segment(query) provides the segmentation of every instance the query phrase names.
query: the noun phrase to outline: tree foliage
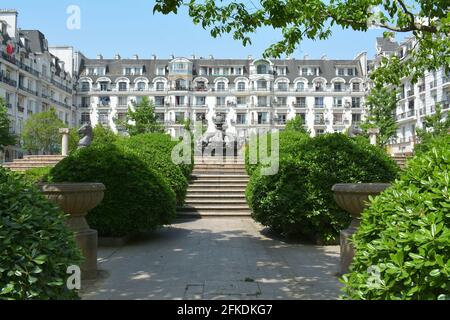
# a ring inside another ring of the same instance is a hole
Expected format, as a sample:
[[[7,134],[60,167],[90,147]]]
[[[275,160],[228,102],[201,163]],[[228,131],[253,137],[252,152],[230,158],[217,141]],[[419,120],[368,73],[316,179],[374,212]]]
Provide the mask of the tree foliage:
[[[308,131],[305,129],[303,119],[299,116],[297,116],[293,119],[289,120],[286,124],[285,130],[288,131],[292,131],[301,132],[307,134],[308,134]]]
[[[450,41],[448,35],[450,29],[449,0],[357,0],[353,1],[333,0],[293,0],[281,1],[277,0],[245,1],[189,0],[157,0],[152,11],[165,14],[177,13],[180,6],[187,6],[193,22],[200,25],[205,29],[209,29],[212,36],[216,37],[226,34],[232,34],[234,39],[242,42],[244,46],[251,44],[251,35],[263,27],[269,27],[281,31],[282,39],[269,47],[264,53],[264,57],[279,57],[283,54],[291,55],[303,39],[328,39],[332,34],[332,28],[336,26],[363,32],[372,27],[379,27],[387,32],[412,33],[418,40],[418,48],[408,59],[390,58],[383,58],[382,65],[374,74],[375,82],[398,84],[402,77],[412,75],[413,82],[420,78],[427,69],[434,70],[443,66],[450,72]]]
[[[7,109],[4,101],[0,96],[0,151],[4,149],[2,148],[9,145],[13,145],[16,143],[16,139],[14,135],[10,133],[10,119],[8,118]]]
[[[55,153],[60,145],[61,136],[59,132],[59,128],[65,128],[66,126],[58,117],[55,109],[51,108],[50,110],[38,113],[31,116],[25,123],[22,134],[23,146],[26,150],[36,152],[41,151],[45,153]]]
[[[395,113],[397,102],[396,91],[384,87],[382,88],[375,87],[371,92],[367,99],[366,105],[367,105],[369,114],[365,122],[360,126],[366,133],[369,128],[380,128],[380,133],[377,139],[377,142],[380,147],[386,146],[391,138],[395,137],[398,125],[396,124]]]
[[[446,118],[442,112],[442,108],[440,104],[437,104],[435,108],[435,113],[426,117],[422,129],[417,129],[417,134],[420,144],[417,146],[415,151],[420,152],[424,152],[430,148],[435,138],[445,136],[449,134],[450,126],[450,118],[447,114]]]
[[[147,133],[157,133],[155,132],[164,133],[164,128],[159,122],[158,124],[157,118],[154,112],[154,107],[147,97],[144,97],[140,103],[135,106],[135,111],[129,108],[124,122],[116,121],[124,127],[130,136]]]

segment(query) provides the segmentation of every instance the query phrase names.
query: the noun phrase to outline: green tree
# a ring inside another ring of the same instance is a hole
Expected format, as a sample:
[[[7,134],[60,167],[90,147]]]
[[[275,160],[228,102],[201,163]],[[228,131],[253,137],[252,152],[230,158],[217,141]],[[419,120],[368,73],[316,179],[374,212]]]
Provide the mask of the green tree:
[[[59,129],[67,126],[58,118],[55,108],[51,108],[50,110],[38,113],[33,115],[25,122],[22,134],[23,146],[27,151],[37,152],[41,151],[48,154],[56,153],[60,147],[61,137]]]
[[[422,129],[419,128],[416,130],[419,143],[416,147],[415,151],[420,152],[426,152],[430,147],[430,145],[435,138],[443,136],[449,134],[450,126],[450,118],[447,114],[445,117],[440,104],[436,104],[435,113],[426,117],[425,117]]]
[[[165,131],[164,128],[157,120],[158,119],[154,112],[154,107],[147,97],[144,97],[140,103],[135,106],[135,112],[130,107],[126,115],[125,121],[116,120],[117,124],[124,127],[130,136],[146,133],[152,133],[157,132],[162,133]]]
[[[272,28],[281,32],[281,39],[269,47],[264,53],[264,57],[279,57],[283,54],[291,55],[304,39],[321,40],[329,38],[335,26],[364,32],[373,26],[385,30],[385,37],[391,36],[393,32],[415,35],[418,41],[417,49],[408,58],[388,57],[383,58],[380,68],[373,73],[374,80],[379,84],[388,83],[398,85],[403,77],[411,76],[414,83],[421,78],[426,70],[435,70],[443,66],[450,72],[450,41],[448,35],[450,31],[450,15],[448,10],[449,4],[448,0],[355,0],[351,1],[333,0],[295,0],[283,1],[273,0],[249,1],[186,0],[157,0],[152,11],[165,14],[176,13],[181,6],[186,6],[194,23],[199,24],[205,29],[209,29],[212,36],[216,37],[226,34],[232,34],[233,38],[242,42],[244,46],[251,44],[251,35],[263,27]]]
[[[16,137],[12,134],[10,132],[10,128],[11,122],[8,116],[7,109],[4,101],[0,96],[0,151],[2,151],[4,147],[10,145],[14,145],[16,142]]]
[[[289,120],[286,124],[285,130],[288,131],[292,131],[301,132],[307,134],[309,134],[307,130],[304,127],[304,123],[303,119],[299,116],[297,116],[293,119]]]
[[[368,116],[365,122],[360,126],[366,133],[369,128],[380,128],[380,133],[377,139],[377,142],[380,147],[385,147],[391,138],[395,137],[398,126],[396,123],[395,112],[397,105],[397,100],[396,91],[384,87],[382,88],[375,87],[371,92],[367,99],[366,103],[368,110]]]

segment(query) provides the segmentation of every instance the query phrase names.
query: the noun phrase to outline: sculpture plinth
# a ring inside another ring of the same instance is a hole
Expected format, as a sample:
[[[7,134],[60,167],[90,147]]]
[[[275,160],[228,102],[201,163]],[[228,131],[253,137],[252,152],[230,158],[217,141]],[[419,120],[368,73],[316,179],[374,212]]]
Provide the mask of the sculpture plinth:
[[[98,238],[97,231],[90,228],[85,218],[88,212],[96,207],[103,200],[105,187],[102,183],[60,183],[58,184],[40,184],[41,191],[48,200],[58,205],[63,212],[70,215],[67,221],[67,223],[71,230],[75,232],[75,237],[77,244],[81,250],[85,260],[81,267],[83,279],[94,279],[97,275],[97,246]]]
[[[353,235],[357,230],[361,221],[361,214],[367,206],[370,196],[375,197],[391,186],[390,184],[378,183],[366,183],[364,184],[338,184],[333,186],[334,198],[338,205],[343,209],[351,214],[352,218],[351,224],[349,228],[341,232],[340,239],[341,250],[340,261],[340,273],[344,274],[348,273],[350,265],[355,254],[354,248],[350,241]]]

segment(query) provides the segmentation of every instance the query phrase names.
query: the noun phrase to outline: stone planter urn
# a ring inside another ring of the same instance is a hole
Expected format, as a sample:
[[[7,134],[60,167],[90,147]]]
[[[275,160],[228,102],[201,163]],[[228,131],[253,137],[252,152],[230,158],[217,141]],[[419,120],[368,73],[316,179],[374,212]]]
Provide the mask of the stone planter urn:
[[[98,238],[97,231],[90,228],[85,218],[88,212],[100,204],[104,196],[105,186],[100,183],[59,183],[55,184],[40,184],[39,186],[41,191],[48,200],[58,205],[64,213],[70,215],[68,219],[67,223],[71,230],[75,232],[76,243],[81,250],[85,260],[81,267],[82,275],[82,279],[94,279],[97,275],[97,246]]]
[[[340,258],[340,273],[344,274],[348,273],[350,265],[353,259],[355,252],[350,240],[353,235],[357,230],[361,221],[361,214],[368,205],[369,196],[375,197],[391,186],[390,184],[378,183],[362,183],[360,184],[337,184],[333,186],[332,190],[334,193],[334,199],[341,208],[350,213],[352,217],[352,221],[349,228],[341,232],[340,239],[340,245],[341,249]]]

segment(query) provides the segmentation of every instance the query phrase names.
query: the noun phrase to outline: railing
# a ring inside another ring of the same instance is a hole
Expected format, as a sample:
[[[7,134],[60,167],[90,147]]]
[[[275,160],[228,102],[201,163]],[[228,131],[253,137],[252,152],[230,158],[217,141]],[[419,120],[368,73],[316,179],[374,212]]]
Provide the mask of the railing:
[[[325,105],[321,104],[314,104],[314,108],[316,108],[320,109],[325,108]]]
[[[34,95],[39,96],[39,93],[38,92],[26,87],[23,85],[19,83],[19,89],[20,89],[24,91]]]
[[[314,120],[314,125],[326,125],[326,124],[324,119],[320,119],[322,120]]]
[[[4,52],[2,52],[1,55],[3,59],[17,66],[21,69],[37,77],[39,77],[40,73],[36,70],[26,65],[18,60],[13,56],[11,56]]]
[[[437,86],[437,80],[435,80],[429,83],[430,90],[431,88],[432,90],[436,88]]]
[[[64,85],[57,82],[53,79],[51,79],[51,83],[58,88],[68,93],[72,94],[73,90],[70,88]]]
[[[306,103],[293,103],[293,107],[296,108],[302,108],[306,109],[307,107]]]
[[[407,92],[407,96],[410,97],[415,95],[415,94],[414,90],[408,90]]]
[[[24,107],[18,104],[17,107],[18,112],[23,113],[25,109],[24,108]]]
[[[6,83],[7,84],[13,87],[17,87],[17,81],[11,79],[4,74],[3,72],[4,71],[0,72],[0,82]]]

